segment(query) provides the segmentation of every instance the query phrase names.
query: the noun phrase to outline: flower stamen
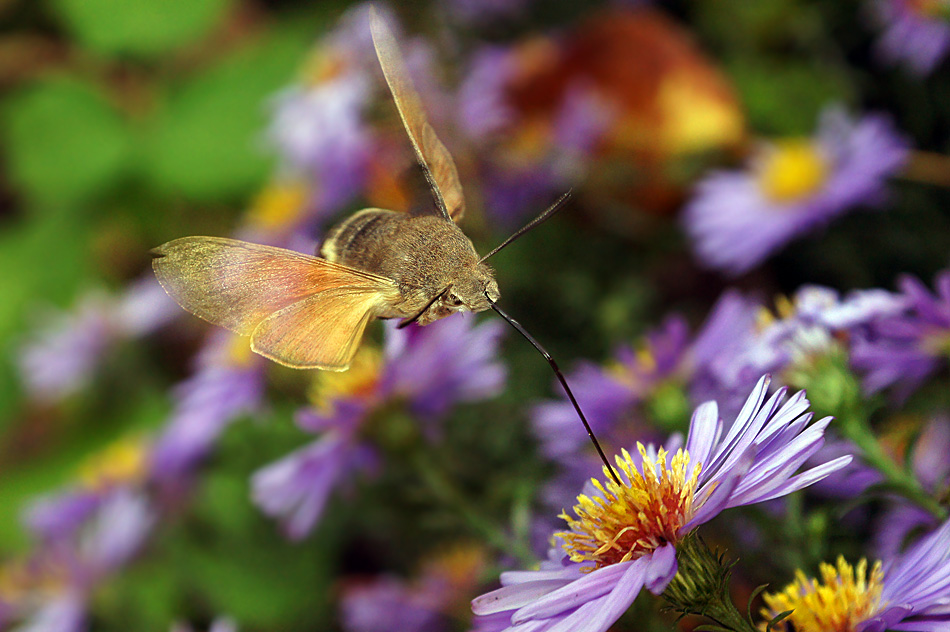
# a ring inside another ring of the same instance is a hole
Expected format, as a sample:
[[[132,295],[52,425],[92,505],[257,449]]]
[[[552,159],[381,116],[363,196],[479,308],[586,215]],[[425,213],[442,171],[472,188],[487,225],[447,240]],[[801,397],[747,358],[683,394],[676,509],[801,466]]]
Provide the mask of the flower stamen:
[[[642,444],[638,444],[642,467],[642,474],[627,451],[616,457],[617,466],[629,482],[622,486],[617,484],[604,468],[605,484],[596,479],[590,480],[600,494],[592,498],[585,495],[578,496],[574,519],[565,512],[559,516],[567,521],[570,531],[558,533],[571,559],[576,562],[593,561],[596,568],[639,558],[668,543],[675,543],[679,538],[681,529],[693,515],[693,500],[701,467],[698,463],[690,471],[690,456],[682,448],[668,461],[668,452],[661,448],[653,460]]]
[[[883,582],[882,562],[875,562],[868,577],[867,559],[863,559],[853,568],[843,557],[839,557],[835,566],[823,562],[820,567],[821,583],[816,579],[809,579],[801,571],[797,571],[795,580],[781,592],[762,596],[767,606],[762,611],[763,616],[770,619],[780,612],[792,610],[791,614],[773,629],[784,631],[793,629],[797,632],[854,632],[860,623],[871,618],[879,609]],[[761,623],[760,628],[765,631],[767,623]]]
[[[761,167],[759,174],[759,184],[766,196],[776,202],[791,202],[807,197],[819,189],[826,181],[830,172],[828,162],[814,142],[800,139],[792,139],[778,142]]]

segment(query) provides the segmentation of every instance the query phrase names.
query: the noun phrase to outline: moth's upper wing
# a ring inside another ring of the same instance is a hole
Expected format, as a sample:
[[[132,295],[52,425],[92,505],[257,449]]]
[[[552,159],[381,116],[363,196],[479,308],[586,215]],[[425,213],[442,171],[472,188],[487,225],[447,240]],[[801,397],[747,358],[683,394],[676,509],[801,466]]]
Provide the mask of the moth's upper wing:
[[[289,250],[229,239],[209,237],[185,237],[167,243],[153,250],[153,268],[157,278],[167,293],[188,311],[204,319],[243,335],[250,335],[266,317],[317,294],[343,288],[357,288],[374,295],[379,302],[399,299],[398,286],[390,279]]]
[[[404,62],[394,36],[373,7],[370,13],[371,31],[377,55],[385,77],[419,162],[422,167],[433,193],[439,214],[456,222],[462,218],[465,208],[463,195],[456,166],[449,152],[437,137],[433,129],[426,119],[421,100],[412,85]]]
[[[340,371],[348,368],[367,324],[380,307],[380,293],[373,287],[347,287],[328,290],[304,299],[277,312],[262,321],[252,333],[251,346],[254,351],[277,362],[295,368],[315,368]]]

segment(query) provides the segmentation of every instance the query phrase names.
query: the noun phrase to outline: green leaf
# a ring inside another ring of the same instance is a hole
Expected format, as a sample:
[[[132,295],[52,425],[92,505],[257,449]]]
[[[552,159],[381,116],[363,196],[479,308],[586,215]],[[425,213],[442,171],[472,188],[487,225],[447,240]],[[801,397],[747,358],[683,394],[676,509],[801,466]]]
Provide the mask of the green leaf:
[[[200,39],[221,19],[232,0],[52,0],[55,13],[85,46],[104,54],[128,54],[144,56],[154,56]]]
[[[274,34],[240,51],[182,85],[169,96],[153,122],[147,138],[144,160],[148,178],[160,190],[202,201],[229,196],[245,196],[260,185],[270,170],[273,160],[266,150],[262,139],[268,115],[267,99],[288,82],[306,50],[308,38],[285,33]]]
[[[758,132],[782,135],[811,135],[817,126],[818,114],[830,103],[853,103],[853,87],[846,76],[835,67],[817,62],[796,63],[787,59],[765,59],[737,58],[728,64],[728,69],[736,84],[747,107],[750,127]]]
[[[106,187],[121,175],[129,144],[127,129],[124,121],[96,86],[72,77],[61,76],[41,80],[12,96],[2,111],[0,125],[11,179],[29,197],[41,202],[69,201],[82,199]]]

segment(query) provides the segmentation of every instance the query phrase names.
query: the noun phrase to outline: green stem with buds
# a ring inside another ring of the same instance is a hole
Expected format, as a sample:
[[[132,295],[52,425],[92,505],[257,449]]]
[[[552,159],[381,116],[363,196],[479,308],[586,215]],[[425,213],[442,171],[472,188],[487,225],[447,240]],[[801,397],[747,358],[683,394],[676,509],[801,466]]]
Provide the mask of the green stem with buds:
[[[887,487],[928,512],[940,520],[946,519],[948,514],[947,509],[925,490],[913,473],[898,465],[887,453],[870,428],[865,414],[856,406],[852,406],[850,411],[842,416],[839,427],[843,435],[855,444],[861,450],[861,458],[883,476]]]

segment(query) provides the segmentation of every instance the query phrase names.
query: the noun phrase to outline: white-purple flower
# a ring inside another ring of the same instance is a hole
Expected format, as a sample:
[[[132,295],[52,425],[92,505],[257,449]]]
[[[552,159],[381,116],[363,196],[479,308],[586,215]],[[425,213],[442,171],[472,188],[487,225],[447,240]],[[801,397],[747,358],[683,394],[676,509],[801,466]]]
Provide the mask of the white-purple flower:
[[[263,360],[252,354],[244,339],[225,331],[215,331],[197,360],[198,367],[194,374],[174,389],[175,406],[161,434],[157,439],[151,457],[151,472],[155,480],[165,482],[175,481],[188,474],[211,451],[222,432],[242,415],[257,411],[262,404],[264,384]]]
[[[149,277],[135,283],[121,296],[111,296],[99,291],[93,291],[83,297],[72,311],[52,314],[40,319],[40,326],[21,347],[18,359],[19,368],[26,390],[34,399],[55,402],[77,393],[90,384],[103,358],[116,343],[124,339],[145,336],[164,325],[178,314],[154,278]]]
[[[684,447],[672,454],[661,448],[656,451],[639,446],[640,460],[636,463],[626,450],[616,461],[622,485],[617,484],[605,468],[605,484],[595,480],[596,490],[578,497],[574,518],[562,513],[571,529],[556,534],[560,543],[539,570],[502,573],[502,587],[473,600],[474,614],[507,621],[493,629],[593,632],[604,632],[623,614],[643,588],[659,595],[677,573],[676,544],[681,538],[725,509],[778,498],[807,486],[848,464],[852,457],[844,456],[796,474],[803,463],[821,447],[829,417],[812,424],[804,391],[786,400],[784,387],[766,400],[769,377],[761,378],[726,435],[715,402],[707,402],[695,410]]]
[[[698,183],[693,197],[684,210],[683,223],[700,261],[707,266],[735,275],[751,269],[796,237],[812,231],[859,205],[879,202],[884,191],[885,180],[905,164],[908,154],[908,141],[901,136],[887,117],[880,115],[866,115],[856,121],[835,106],[822,113],[815,138],[780,141],[766,144],[744,170],[717,171]]]
[[[945,365],[950,351],[950,271],[942,271],[935,279],[936,293],[932,293],[916,278],[905,276],[899,282],[907,310],[875,322],[869,331],[855,341],[852,356],[853,366],[864,375],[864,387],[870,394],[891,386],[897,386],[898,396],[904,398],[940,367]]]
[[[376,445],[362,433],[364,422],[375,412],[391,402],[401,402],[422,426],[422,435],[433,439],[440,429],[433,423],[459,402],[481,400],[495,396],[504,386],[505,370],[497,355],[502,324],[489,320],[476,326],[472,314],[460,314],[422,327],[414,326],[399,330],[394,322],[387,323],[385,348],[381,358],[368,348],[360,349],[349,372],[335,374],[321,373],[315,406],[297,414],[297,426],[309,433],[323,433],[314,442],[257,471],[252,478],[252,498],[263,512],[280,520],[287,534],[294,539],[305,537],[319,520],[331,493],[358,473],[372,469],[377,459]]]
[[[115,488],[69,537],[48,542],[32,557],[15,571],[14,598],[0,593],[0,624],[5,625],[14,620],[20,624],[17,630],[36,632],[80,632],[85,629],[88,603],[95,589],[130,561],[143,545],[155,522],[155,513],[149,502],[142,494],[127,488]]]
[[[884,28],[876,45],[876,53],[880,59],[891,64],[905,64],[912,72],[922,76],[932,72],[950,51],[950,24],[947,20],[948,8],[944,0],[872,0],[876,21]]]

